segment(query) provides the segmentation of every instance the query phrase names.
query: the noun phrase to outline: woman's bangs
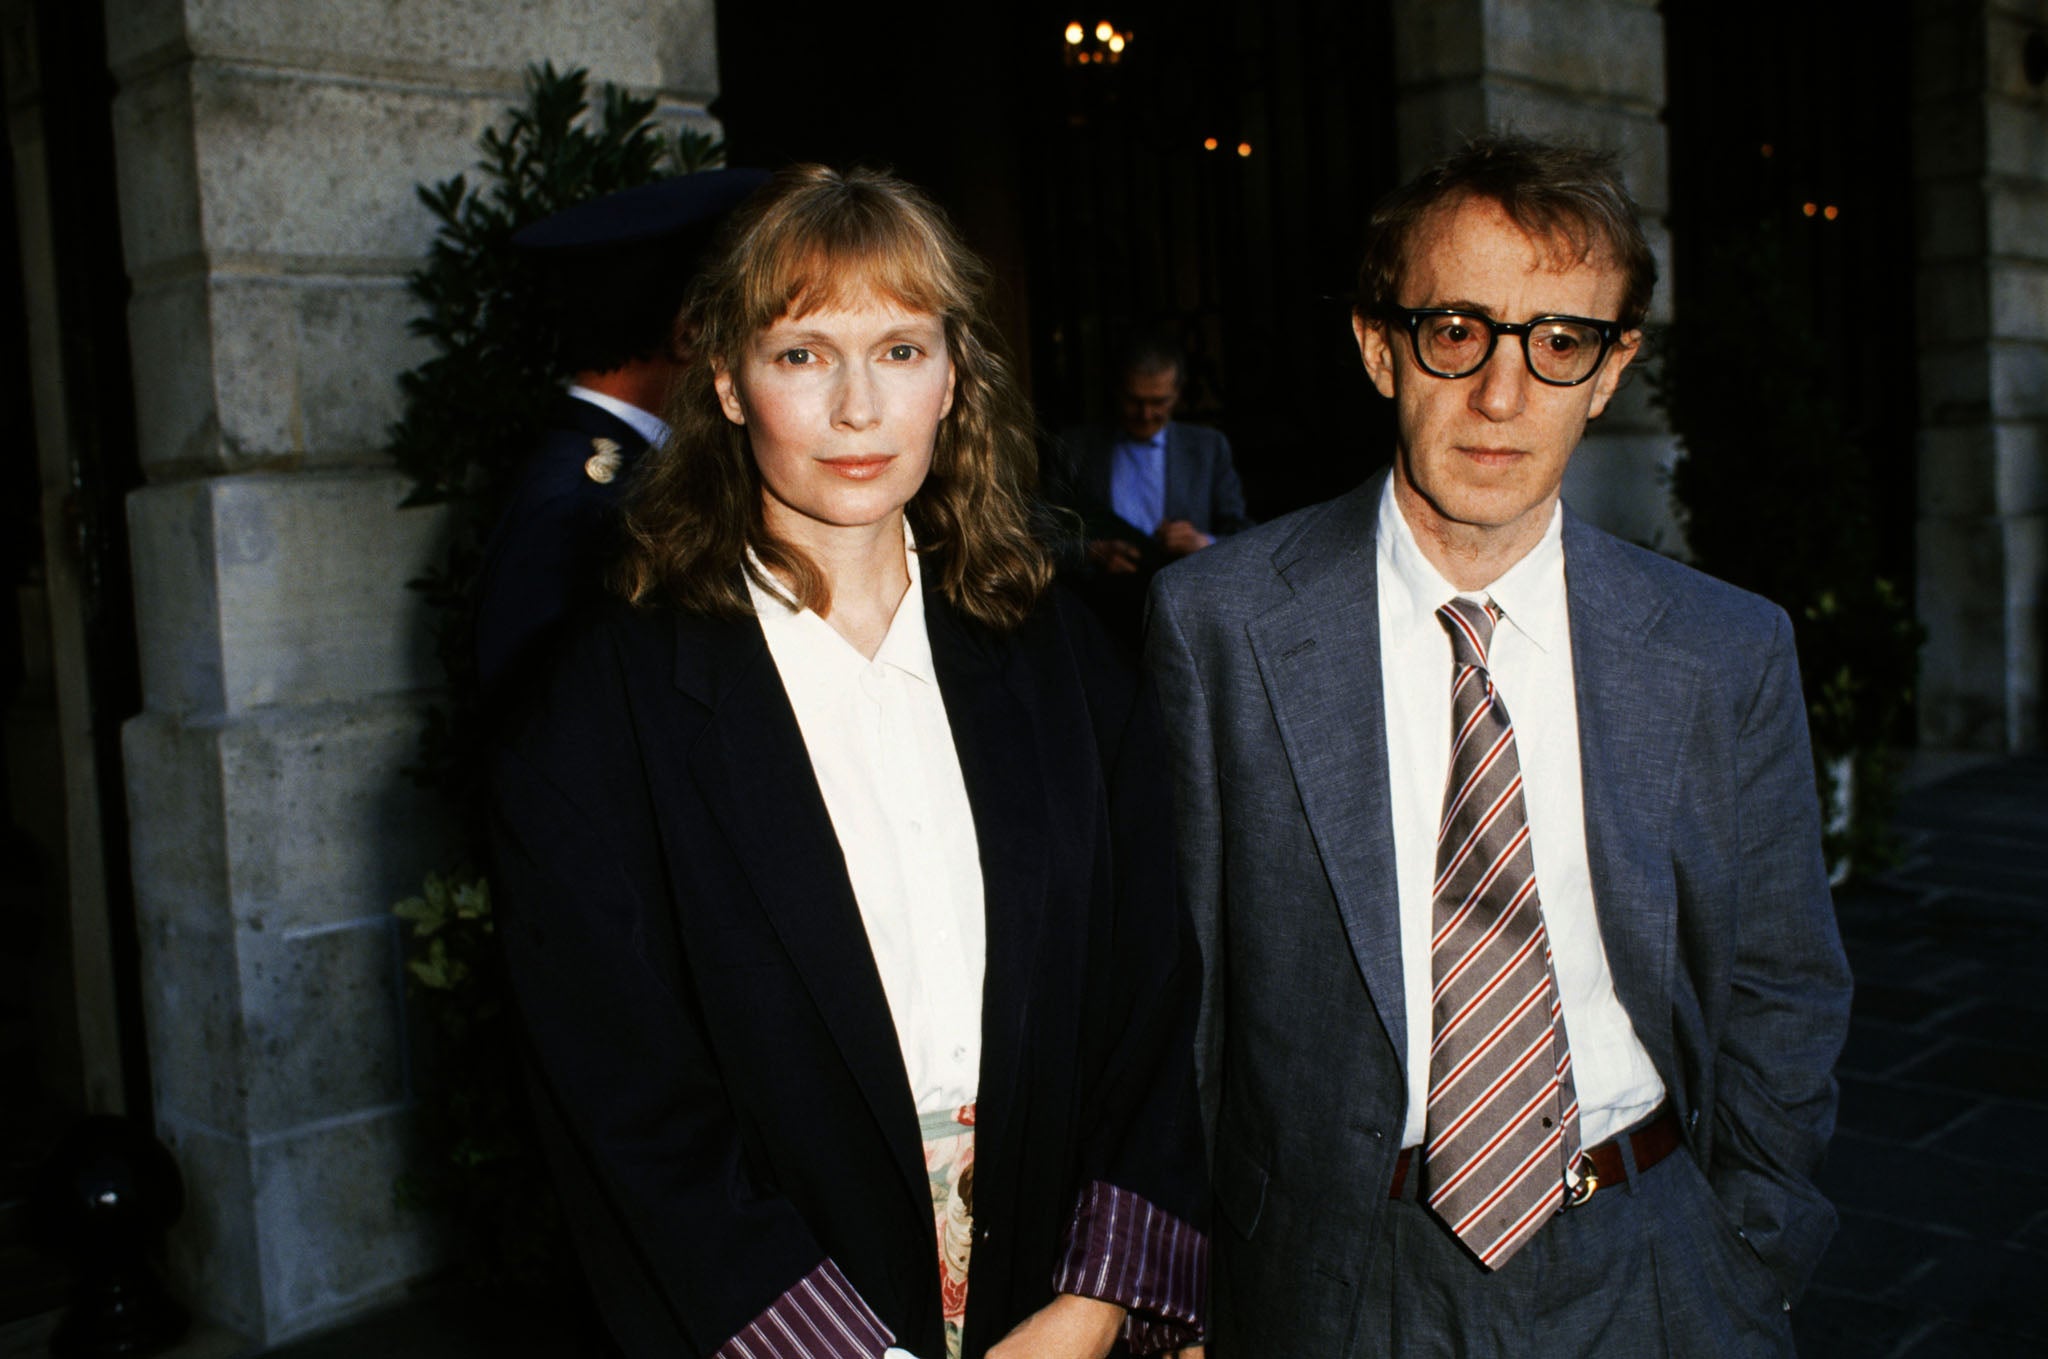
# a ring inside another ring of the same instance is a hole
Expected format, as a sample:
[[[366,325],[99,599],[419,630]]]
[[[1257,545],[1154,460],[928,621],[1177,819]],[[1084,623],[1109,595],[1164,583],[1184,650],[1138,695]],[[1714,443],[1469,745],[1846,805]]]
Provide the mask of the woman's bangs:
[[[756,327],[764,327],[784,317],[796,318],[820,310],[858,307],[876,298],[912,311],[942,316],[959,312],[962,299],[951,295],[957,285],[942,253],[921,248],[922,242],[898,237],[858,242],[820,243],[778,254],[753,297]]]

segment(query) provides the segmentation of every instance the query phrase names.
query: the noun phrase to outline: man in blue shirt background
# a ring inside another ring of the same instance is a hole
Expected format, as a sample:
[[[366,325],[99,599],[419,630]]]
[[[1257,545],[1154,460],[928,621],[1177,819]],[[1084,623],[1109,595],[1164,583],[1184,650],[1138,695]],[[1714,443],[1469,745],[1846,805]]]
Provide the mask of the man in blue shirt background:
[[[1118,422],[1113,426],[1084,426],[1062,434],[1062,461],[1048,477],[1048,497],[1081,515],[1088,567],[1082,588],[1115,631],[1136,633],[1146,584],[1155,571],[1251,524],[1228,440],[1220,431],[1172,420],[1182,392],[1186,363],[1177,346],[1149,337],[1125,349],[1118,370]]]

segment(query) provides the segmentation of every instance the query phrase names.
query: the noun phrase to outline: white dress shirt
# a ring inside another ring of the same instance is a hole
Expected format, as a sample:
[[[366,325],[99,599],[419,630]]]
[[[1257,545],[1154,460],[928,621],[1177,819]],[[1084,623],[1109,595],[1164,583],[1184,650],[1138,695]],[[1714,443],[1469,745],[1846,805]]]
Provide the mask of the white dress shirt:
[[[1489,648],[1489,671],[1514,726],[1531,832],[1537,885],[1561,996],[1585,1145],[1596,1145],[1648,1115],[1663,1100],[1663,1086],[1615,993],[1590,880],[1560,505],[1537,546],[1485,589],[1465,597],[1493,601],[1503,613]],[[1398,505],[1390,476],[1379,504],[1377,538],[1378,614],[1403,957],[1409,1098],[1403,1146],[1419,1145],[1425,1135],[1433,979],[1430,950],[1437,837],[1450,752],[1452,648],[1435,611],[1458,592],[1424,556]]]
[[[669,426],[660,417],[637,406],[606,394],[580,385],[572,384],[568,389],[569,396],[592,404],[614,415],[632,427],[651,447],[658,448],[666,443],[670,434]]]
[[[978,1085],[985,949],[983,881],[973,818],[931,656],[917,556],[905,523],[908,589],[873,660],[864,656],[819,616],[748,581],[754,608],[795,715],[843,856],[895,1026],[918,1112],[959,1108],[975,1099]]]

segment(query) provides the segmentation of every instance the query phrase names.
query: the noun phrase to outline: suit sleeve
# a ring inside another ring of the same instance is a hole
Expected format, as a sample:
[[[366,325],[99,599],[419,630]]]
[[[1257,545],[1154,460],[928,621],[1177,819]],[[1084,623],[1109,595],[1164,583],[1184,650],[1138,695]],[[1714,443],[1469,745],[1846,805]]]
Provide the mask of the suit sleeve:
[[[1136,1354],[1195,1344],[1204,1336],[1207,1294],[1207,1194],[1191,1046],[1198,998],[1198,954],[1175,887],[1170,801],[1162,781],[1165,757],[1157,707],[1150,690],[1112,659],[1093,623],[1076,612],[1068,627],[1094,641],[1086,669],[1123,671],[1118,684],[1090,684],[1098,742],[1104,761],[1111,850],[1097,889],[1111,909],[1097,912],[1097,928],[1108,930],[1091,985],[1089,1031],[1103,1038],[1086,1105],[1079,1191],[1054,1277],[1054,1290],[1116,1302],[1129,1310],[1124,1339]]]
[[[752,1180],[743,1163],[734,1116],[649,865],[658,861],[651,816],[644,806],[623,694],[601,663],[566,670],[514,749],[499,753],[494,784],[494,841],[501,944],[514,996],[526,1026],[544,1138],[600,1310],[628,1356],[714,1355],[730,1359],[876,1359],[894,1339],[788,1203]]]
[[[1709,1179],[1747,1242],[1776,1275],[1787,1303],[1800,1297],[1834,1230],[1835,1213],[1810,1181],[1833,1131],[1838,1093],[1832,1072],[1846,1034],[1851,983],[1820,853],[1818,809],[1804,708],[1789,620],[1777,612],[1760,682],[1744,713],[1737,744],[1737,794],[1742,878],[1729,1014],[1717,1057],[1717,1088]]]
[[[1216,452],[1211,471],[1211,535],[1218,537],[1230,535],[1252,526],[1253,522],[1247,513],[1245,499],[1228,438],[1217,431],[1214,435]]]
[[[474,639],[479,682],[489,691],[523,657],[532,656],[535,644],[560,626],[570,607],[571,583],[590,567],[579,560],[577,546],[592,535],[590,519],[571,488],[541,469],[535,469],[519,486],[490,542],[475,604]]]
[[[1085,557],[1086,543],[1098,539],[1132,539],[1137,532],[1117,515],[1110,501],[1108,466],[1112,446],[1101,431],[1088,427],[1077,427],[1060,432],[1044,456],[1043,495],[1048,503],[1069,515],[1066,537],[1060,544],[1062,566],[1092,571]]]
[[[1194,1050],[1202,1121],[1212,1143],[1220,1101],[1219,1072],[1225,1016],[1221,968],[1222,854],[1223,836],[1209,697],[1204,689],[1167,580],[1161,579],[1152,586],[1145,635],[1145,668],[1158,696],[1168,741],[1172,804],[1175,810],[1178,878],[1196,941],[1201,971],[1200,998]]]

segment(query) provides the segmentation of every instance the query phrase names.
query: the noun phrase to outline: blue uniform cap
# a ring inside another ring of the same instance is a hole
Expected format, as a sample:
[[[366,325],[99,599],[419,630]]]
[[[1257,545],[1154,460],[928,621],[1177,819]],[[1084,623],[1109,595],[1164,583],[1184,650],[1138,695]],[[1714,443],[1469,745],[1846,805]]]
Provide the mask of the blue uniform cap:
[[[718,169],[674,177],[582,202],[521,229],[513,238],[515,246],[534,267],[540,305],[556,335],[559,359],[572,371],[609,371],[633,359],[649,357],[671,347],[676,318],[705,252],[712,248],[731,212],[772,176],[755,169]]]
[[[581,202],[519,230],[513,242],[523,249],[540,252],[595,250],[654,243],[713,227],[771,177],[766,171],[729,167],[677,176]]]

